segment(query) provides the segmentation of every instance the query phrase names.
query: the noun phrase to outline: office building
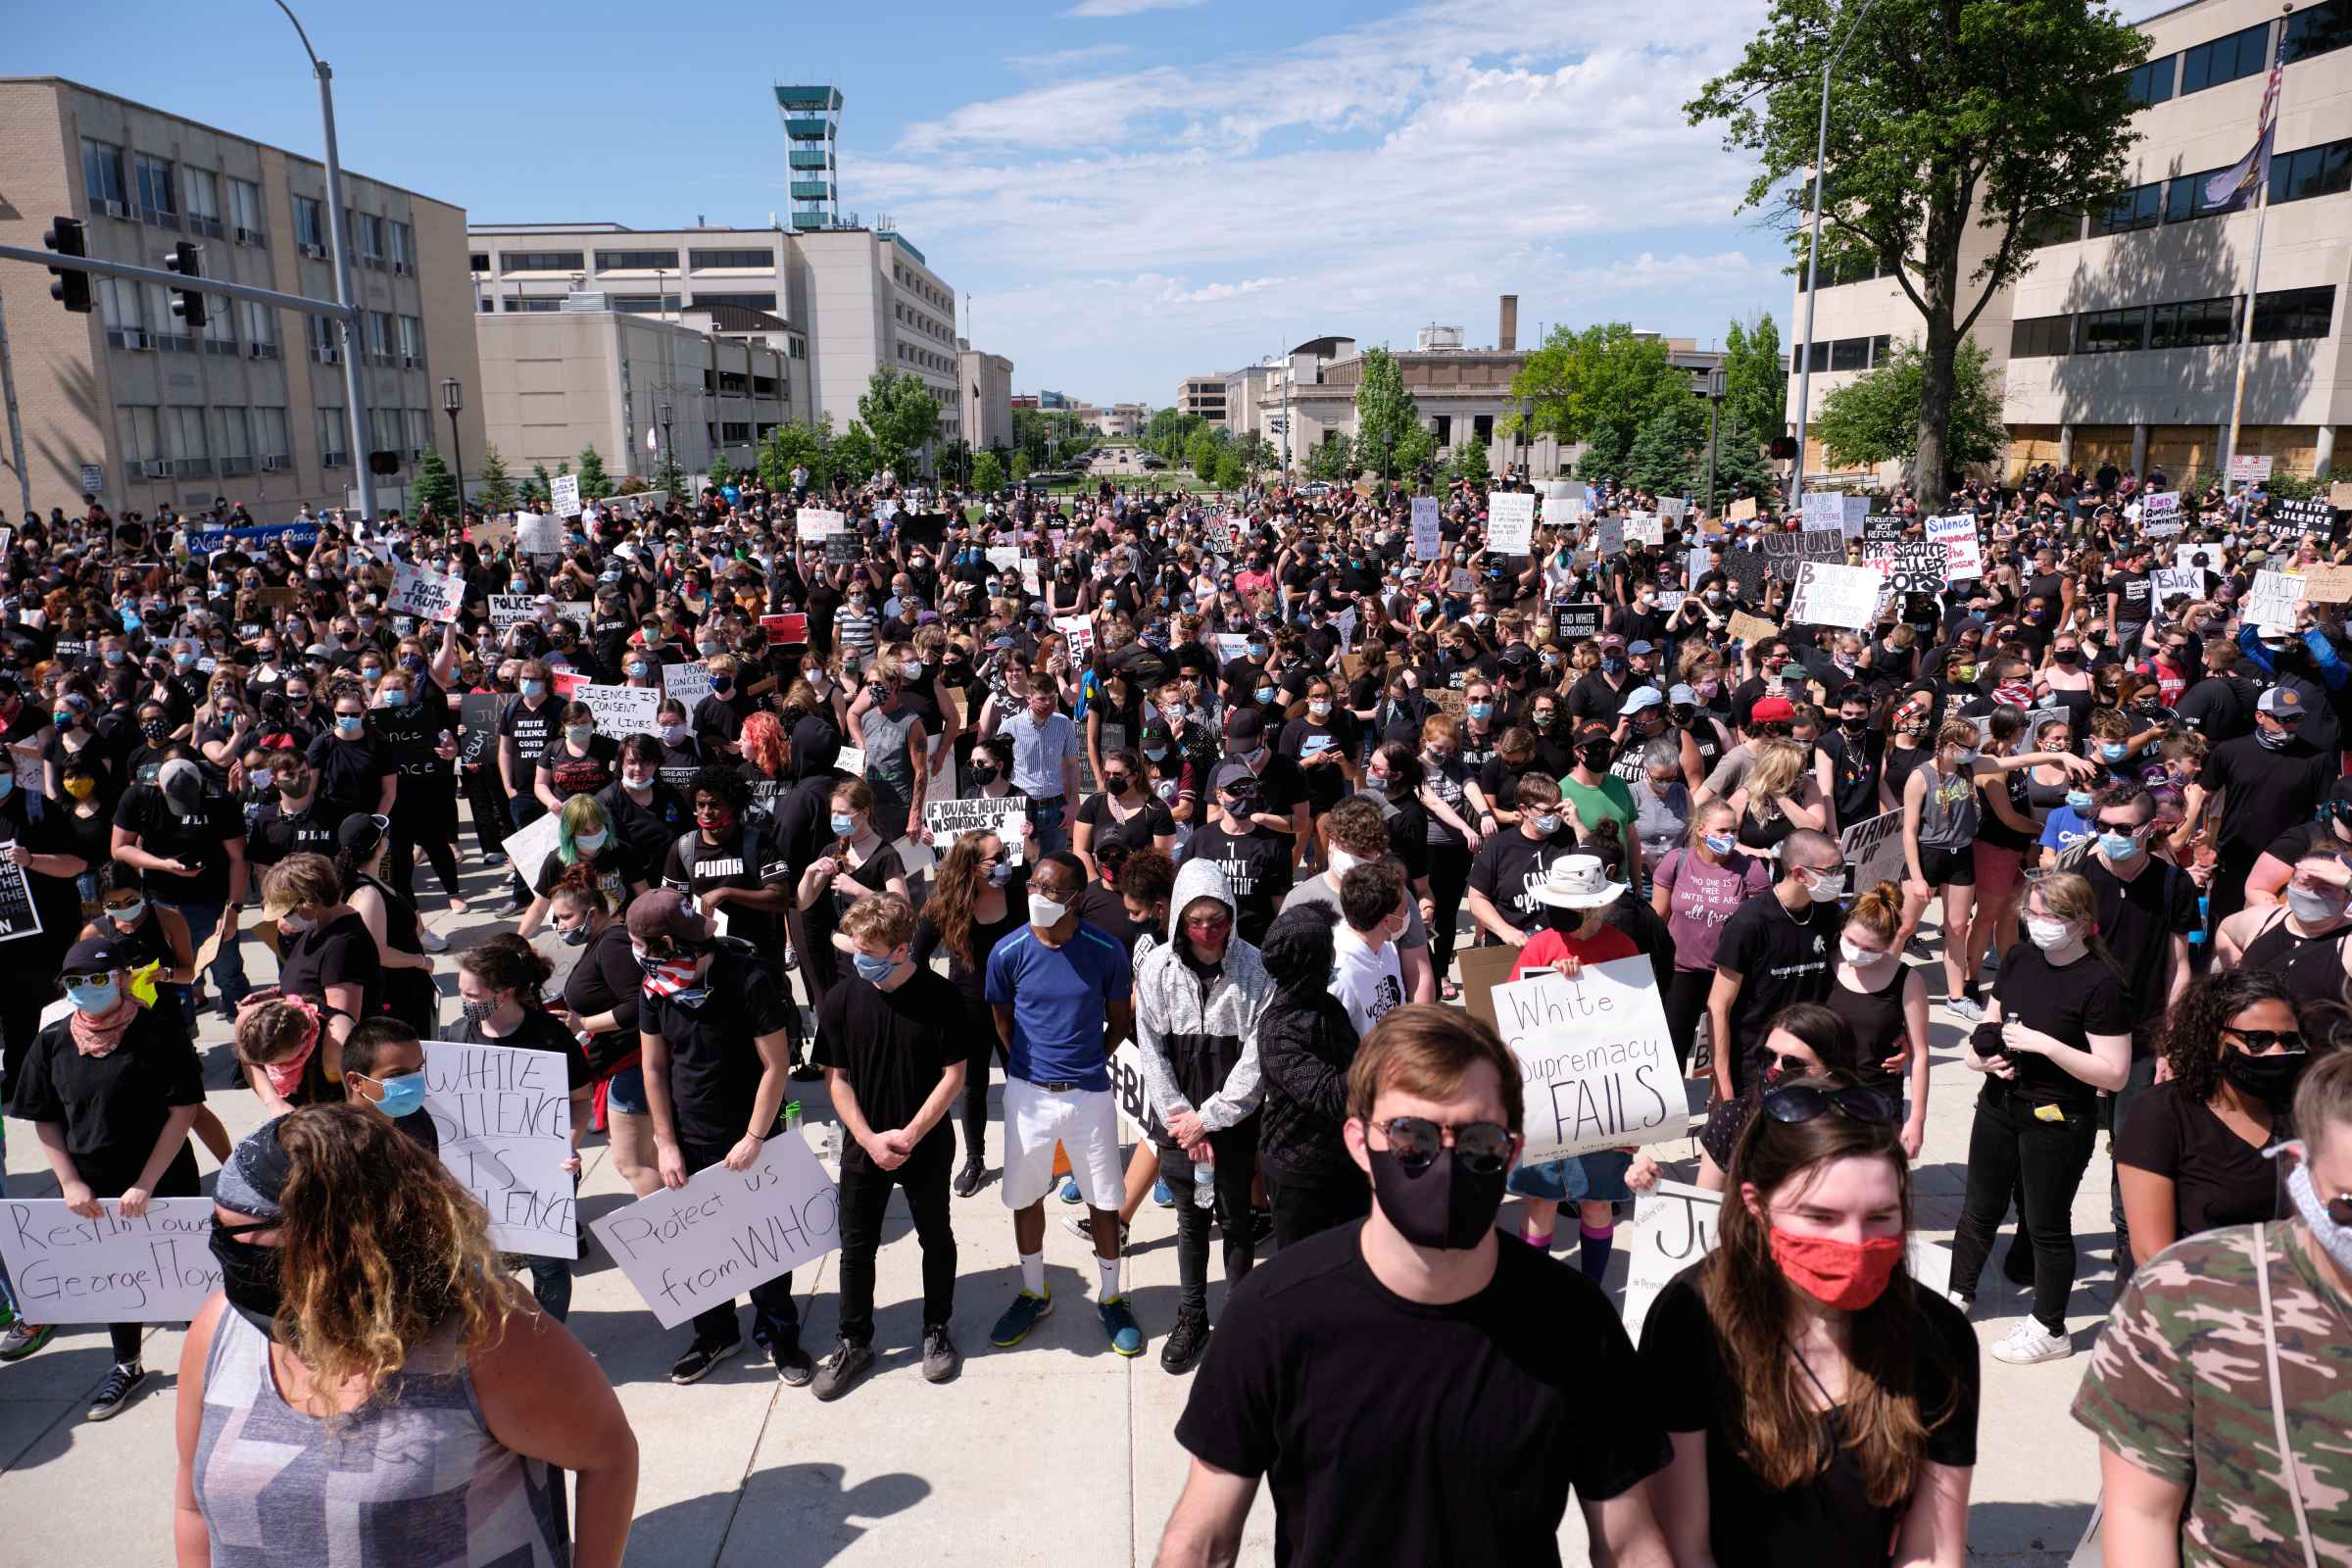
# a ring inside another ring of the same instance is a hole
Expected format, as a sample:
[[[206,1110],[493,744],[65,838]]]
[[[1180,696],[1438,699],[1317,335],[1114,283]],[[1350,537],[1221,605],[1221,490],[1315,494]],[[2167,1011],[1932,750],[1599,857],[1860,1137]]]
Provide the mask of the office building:
[[[1109,441],[1131,441],[1139,437],[1152,415],[1150,406],[1140,403],[1119,403],[1108,407],[1080,403],[1071,410],[1082,423]]]
[[[165,288],[92,276],[93,312],[70,314],[51,299],[44,270],[16,263],[0,269],[33,503],[68,509],[89,488],[114,512],[202,508],[220,495],[269,519],[289,516],[299,505],[356,505],[356,454],[352,451],[339,334],[326,318],[211,296],[201,327],[174,317]],[[329,302],[335,298],[323,165],[302,156],[55,76],[0,77],[0,242],[36,249],[54,217],[81,220],[90,256],[156,268],[176,242],[196,244],[204,276]],[[465,389],[458,435],[469,472],[483,453],[477,358],[463,273],[466,220],[463,209],[349,170],[343,171],[353,284],[363,313],[355,346],[368,417],[367,452],[394,453],[398,471],[377,484],[379,506],[396,505],[424,451],[449,448],[440,382],[454,377]],[[0,492],[12,509],[20,499],[13,472]]]
[[[958,338],[959,379],[964,389],[962,396],[965,404],[964,436],[975,451],[1013,445],[1011,411],[1015,403],[1010,390],[1012,362],[1004,356],[977,350]]]
[[[843,95],[830,85],[776,85],[773,92],[787,139],[792,226],[797,231],[840,226],[837,146]]]
[[[2187,474],[2217,466],[2230,415],[2239,325],[2253,266],[2256,212],[2212,213],[2205,182],[2239,162],[2253,144],[2272,55],[2284,29],[2285,56],[2237,452],[2272,457],[2278,471],[2308,474],[2328,469],[2352,419],[2352,362],[2343,295],[2352,282],[2352,0],[2301,5],[2283,17],[2270,0],[2195,0],[2143,21],[2150,58],[2131,75],[2139,140],[2128,156],[2125,190],[2035,225],[2032,270],[1990,301],[1971,330],[1999,375],[2010,441],[2001,467],[2012,476],[2042,461]],[[1813,416],[1831,391],[1882,360],[1892,343],[1920,336],[1923,322],[1891,276],[1824,277],[1810,351]],[[1998,235],[1973,226],[1959,266],[1965,278]],[[1817,439],[1807,440],[1806,472],[1831,469]],[[1804,320],[1801,273],[1791,320]]]
[[[967,393],[959,389],[955,289],[930,270],[921,252],[893,230],[846,226],[797,233],[792,237],[794,320],[807,322],[814,369],[812,383],[815,408],[841,430],[857,417],[858,404],[876,370],[889,369],[917,375],[941,407],[941,442],[962,438]]]
[[[1216,426],[1225,427],[1227,415],[1227,377],[1220,375],[1187,377],[1180,382],[1178,397],[1173,407],[1183,414],[1198,416]]]

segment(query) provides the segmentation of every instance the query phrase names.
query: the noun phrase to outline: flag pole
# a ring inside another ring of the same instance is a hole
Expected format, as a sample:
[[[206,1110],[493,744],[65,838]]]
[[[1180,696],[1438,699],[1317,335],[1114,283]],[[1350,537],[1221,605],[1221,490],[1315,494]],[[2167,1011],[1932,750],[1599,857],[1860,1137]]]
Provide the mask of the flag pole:
[[[2255,194],[2257,224],[2249,280],[2237,346],[2231,410],[2221,468],[2226,497],[2230,494],[2230,475],[2240,432],[2251,331],[2259,294],[2259,280],[2268,212],[2269,161],[2258,146],[2256,158],[2260,183]],[[2278,100],[2283,100],[2283,54],[2286,30],[2282,24],[2274,51],[2273,80],[2277,81]],[[2282,101],[2273,101],[2270,125],[2258,128],[2258,138],[2275,135],[2275,127],[2282,111]],[[2291,13],[2292,5],[2282,6],[2282,14]]]

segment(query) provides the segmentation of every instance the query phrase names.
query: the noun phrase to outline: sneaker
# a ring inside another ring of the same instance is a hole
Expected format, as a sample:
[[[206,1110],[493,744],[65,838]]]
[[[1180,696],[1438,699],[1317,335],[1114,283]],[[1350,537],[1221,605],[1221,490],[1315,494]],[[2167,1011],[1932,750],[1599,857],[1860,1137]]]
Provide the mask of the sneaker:
[[[797,1338],[790,1343],[771,1347],[768,1353],[779,1381],[794,1388],[808,1386],[816,1369],[809,1355],[800,1347]],[[861,1348],[860,1352],[870,1361],[870,1352]]]
[[[527,906],[525,901],[511,895],[492,911],[495,916],[502,918],[510,918],[519,916]]]
[[[2020,1322],[2007,1338],[1993,1346],[1990,1352],[1996,1359],[2013,1364],[2030,1364],[2065,1358],[2071,1355],[2073,1348],[2071,1336],[2051,1334],[2034,1318],[2029,1316]]]
[[[991,1331],[991,1344],[999,1348],[1010,1348],[1022,1342],[1041,1319],[1052,1313],[1050,1288],[1046,1295],[1035,1295],[1024,1289],[1018,1294]]]
[[[674,1385],[688,1385],[701,1381],[722,1361],[740,1350],[742,1342],[739,1338],[727,1341],[708,1341],[697,1337],[683,1356],[673,1363],[668,1376]]]
[[[956,1198],[971,1198],[984,1182],[984,1168],[976,1158],[965,1162],[955,1177],[951,1188]]]
[[[860,1374],[870,1366],[873,1358],[870,1347],[843,1340],[815,1368],[810,1391],[819,1401],[828,1401],[839,1397]]]
[[[1159,1359],[1163,1370],[1172,1374],[1187,1371],[1196,1363],[1205,1348],[1211,1330],[1204,1312],[1181,1310],[1164,1341]]]
[[[1144,1337],[1124,1295],[1101,1301],[1098,1305],[1099,1315],[1114,1351],[1123,1356],[1132,1357],[1140,1355],[1144,1348]]]
[[[8,1326],[4,1334],[0,1334],[0,1362],[12,1362],[25,1358],[45,1346],[56,1332],[55,1325],[37,1325],[19,1319]]]
[[[1952,1015],[1964,1022],[1972,1024],[1982,1021],[1984,1016],[1984,1008],[1979,1001],[1963,996],[1947,1000],[1945,1006]]]
[[[1161,1208],[1172,1208],[1175,1204],[1175,1197],[1165,1178],[1155,1180],[1152,1194],[1152,1201]]]
[[[1082,1210],[1065,1214],[1063,1221],[1065,1228],[1080,1239],[1092,1244],[1094,1240],[1091,1219],[1091,1210]],[[1132,1223],[1122,1221],[1119,1225],[1120,1254],[1126,1255]]]
[[[960,1366],[962,1357],[944,1326],[932,1326],[925,1329],[922,1350],[922,1376],[930,1383],[943,1383],[955,1377]]]
[[[448,950],[448,940],[435,930],[420,925],[418,929],[418,940],[420,949],[427,954],[442,954]]]
[[[1064,1176],[1058,1195],[1061,1201],[1066,1204],[1076,1204],[1082,1200],[1082,1195],[1074,1175]]]
[[[140,1363],[116,1363],[85,1413],[87,1419],[94,1422],[111,1419],[125,1407],[136,1391],[146,1382],[149,1375]]]
[[[781,959],[783,967],[788,970],[796,968],[798,963],[797,950],[792,944],[787,943],[783,950]]]

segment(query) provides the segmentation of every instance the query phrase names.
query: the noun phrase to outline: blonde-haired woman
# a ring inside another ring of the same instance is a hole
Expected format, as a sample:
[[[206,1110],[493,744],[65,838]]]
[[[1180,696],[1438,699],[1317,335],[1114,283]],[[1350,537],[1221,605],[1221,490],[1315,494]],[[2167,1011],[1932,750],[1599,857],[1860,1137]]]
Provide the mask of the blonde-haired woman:
[[[1884,881],[1859,891],[1848,907],[1827,1005],[1853,1029],[1863,1066],[1859,1079],[1907,1106],[1899,1137],[1907,1159],[1917,1159],[1923,1145],[1929,1083],[1929,1006],[1924,975],[1920,967],[1903,964],[1896,941],[1901,922],[1902,894],[1894,883]]]
[[[1739,817],[1738,837],[1740,849],[1770,856],[1790,833],[1799,828],[1830,832],[1828,807],[1818,783],[1807,768],[1808,749],[1792,740],[1777,737],[1760,740],[1753,745],[1753,763],[1740,788],[1729,799]]]
[[[239,1146],[219,1178],[212,1243],[223,1286],[190,1324],[179,1366],[174,1536],[180,1565],[262,1562],[295,1549],[287,1543],[332,1541],[352,1546],[352,1568],[417,1562],[421,1542],[464,1543],[435,1561],[618,1568],[635,1503],[637,1441],[604,1372],[567,1330],[540,1311],[503,1269],[482,1209],[429,1152],[367,1105],[308,1106],[268,1124]],[[567,1522],[559,1471],[570,1471],[574,1506]]]
[[[896,650],[880,653],[869,667],[866,685],[848,710],[865,757],[864,779],[873,791],[872,816],[876,830],[889,842],[905,835],[909,819],[918,822],[928,777],[928,746],[921,709],[906,685],[906,662]]]
[[[1963,1210],[1956,1228],[1950,1281],[1955,1298],[1971,1302],[1995,1231],[2016,1193],[2034,1254],[2033,1310],[1991,1353],[1998,1359],[2021,1363],[2062,1358],[2072,1352],[2065,1316],[2076,1268],[2072,1216],[2074,1198],[2095,1143],[2098,1094],[2123,1088],[2129,1073],[2133,1014],[2116,966],[2098,935],[2097,897],[2084,877],[2055,872],[2036,881],[2027,895],[2027,940],[2005,955],[1984,1017],[1975,1028],[1964,1055],[1969,1069],[1985,1075],[1972,1129]]]

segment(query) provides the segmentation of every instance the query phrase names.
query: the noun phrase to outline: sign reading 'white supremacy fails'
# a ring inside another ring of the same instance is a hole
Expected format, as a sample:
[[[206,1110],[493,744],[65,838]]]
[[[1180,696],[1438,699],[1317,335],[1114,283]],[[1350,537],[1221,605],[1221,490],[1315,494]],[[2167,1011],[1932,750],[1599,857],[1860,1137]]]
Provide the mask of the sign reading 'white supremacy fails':
[[[1524,1162],[1534,1163],[1569,1155],[1682,1137],[1690,1127],[1688,1106],[1652,967],[1644,957],[1585,966],[1575,981],[1550,971],[1493,989],[1496,1028],[1520,1063],[1526,1087]]]
[[[572,1178],[561,1167],[570,1154],[570,1120],[565,1057],[550,1051],[425,1041],[425,1114],[433,1117],[442,1163],[488,1210],[492,1242],[505,1251],[567,1258],[577,1256],[577,1226]]]
[[[211,1199],[196,1197],[152,1199],[139,1219],[122,1218],[118,1199],[101,1199],[102,1217],[88,1220],[73,1213],[63,1200],[0,1200],[0,1259],[6,1263],[18,1308],[26,1321],[50,1324],[109,1322],[185,1322],[220,1284],[220,1270],[210,1253]]]
[[[674,1327],[701,1312],[839,1247],[839,1192],[797,1130],[771,1137],[749,1168],[739,1172],[717,1163],[695,1173],[683,1188],[659,1190],[636,1202],[591,1222],[591,1228],[664,1328]]]

